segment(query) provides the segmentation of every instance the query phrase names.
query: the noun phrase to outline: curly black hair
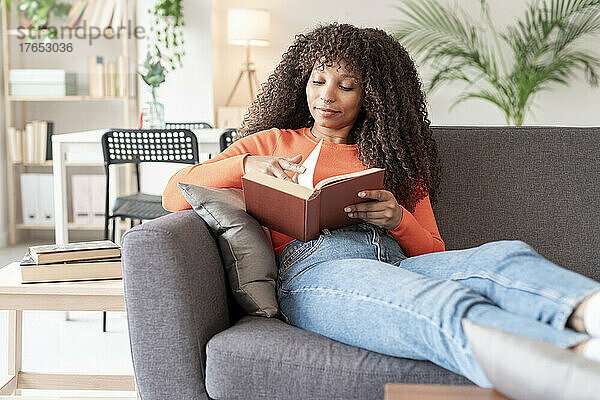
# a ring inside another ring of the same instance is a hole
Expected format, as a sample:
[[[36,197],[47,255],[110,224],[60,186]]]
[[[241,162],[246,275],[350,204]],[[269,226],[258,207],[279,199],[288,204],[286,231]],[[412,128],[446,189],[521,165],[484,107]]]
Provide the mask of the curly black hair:
[[[364,166],[386,168],[385,186],[405,208],[412,212],[418,201],[428,195],[433,204],[439,191],[441,163],[436,144],[432,136],[422,85],[414,63],[405,49],[397,40],[382,30],[373,28],[359,28],[351,25],[334,23],[320,26],[308,33],[297,35],[294,42],[282,56],[282,60],[264,83],[244,119],[238,134],[240,138],[269,128],[298,129],[315,124],[307,103],[305,88],[313,67],[323,65],[331,66],[344,60],[347,69],[359,74],[364,92],[362,108],[349,134],[358,145],[358,157]]]

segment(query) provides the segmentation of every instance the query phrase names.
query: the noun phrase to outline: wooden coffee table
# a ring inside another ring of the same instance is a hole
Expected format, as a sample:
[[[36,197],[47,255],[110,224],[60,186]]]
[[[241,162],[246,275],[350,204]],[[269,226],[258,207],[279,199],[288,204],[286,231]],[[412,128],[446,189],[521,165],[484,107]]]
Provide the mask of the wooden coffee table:
[[[136,391],[134,375],[90,375],[26,372],[22,371],[22,334],[23,310],[80,311],[125,311],[123,280],[112,280],[81,282],[22,284],[19,263],[15,262],[0,269],[0,310],[8,310],[8,378],[0,381],[0,395],[14,395],[16,389],[71,390]]]
[[[385,400],[437,400],[441,399],[446,400],[510,400],[493,389],[486,389],[475,386],[453,385],[435,385],[409,384],[389,383],[385,385]]]

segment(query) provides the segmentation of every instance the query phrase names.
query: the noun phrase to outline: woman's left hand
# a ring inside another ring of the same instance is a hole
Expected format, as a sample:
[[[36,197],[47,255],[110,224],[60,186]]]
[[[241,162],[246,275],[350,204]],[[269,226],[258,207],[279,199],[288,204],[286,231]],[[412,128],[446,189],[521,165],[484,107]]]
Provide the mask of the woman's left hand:
[[[364,202],[346,206],[344,210],[350,218],[359,218],[369,223],[376,225],[385,229],[394,229],[399,225],[403,214],[403,207],[398,204],[392,193],[386,190],[365,190],[358,193],[358,197],[374,199],[375,201]]]

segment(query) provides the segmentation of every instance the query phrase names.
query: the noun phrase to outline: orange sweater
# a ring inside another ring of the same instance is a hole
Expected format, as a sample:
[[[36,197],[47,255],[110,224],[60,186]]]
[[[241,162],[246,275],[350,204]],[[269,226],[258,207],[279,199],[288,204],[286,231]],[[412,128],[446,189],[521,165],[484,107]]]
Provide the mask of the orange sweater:
[[[296,130],[282,130],[274,128],[245,137],[235,142],[219,155],[200,164],[184,168],[171,177],[163,193],[163,207],[173,212],[191,208],[190,204],[186,201],[177,185],[180,182],[215,188],[241,188],[241,178],[244,173],[243,160],[247,155],[289,157],[302,153],[304,161],[318,142],[308,128]],[[404,208],[401,223],[390,232],[403,249],[407,256],[413,256],[445,250],[445,246],[440,236],[428,195],[416,205],[414,213],[410,213]],[[367,169],[358,158],[357,145],[339,144],[323,141],[321,151],[315,168],[314,183],[331,176]],[[272,242],[277,258],[285,246],[294,239],[275,231],[271,231]]]

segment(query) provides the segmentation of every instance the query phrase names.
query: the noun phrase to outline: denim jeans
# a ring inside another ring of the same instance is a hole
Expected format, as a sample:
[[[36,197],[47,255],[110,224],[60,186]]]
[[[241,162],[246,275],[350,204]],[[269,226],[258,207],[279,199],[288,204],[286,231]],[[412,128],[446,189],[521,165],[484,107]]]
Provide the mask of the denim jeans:
[[[550,342],[563,348],[571,347],[590,337],[564,327],[574,309],[584,298],[600,289],[598,282],[555,265],[538,254],[528,245],[520,241],[495,241],[470,249],[432,253],[407,258],[399,245],[386,230],[366,223],[330,231],[324,229],[318,238],[306,243],[295,240],[289,243],[280,255],[277,285],[277,297],[283,317],[288,323],[347,344],[392,356],[431,361],[447,369],[465,376],[479,386],[490,387],[490,383],[475,359],[461,325],[462,318],[520,335]]]

